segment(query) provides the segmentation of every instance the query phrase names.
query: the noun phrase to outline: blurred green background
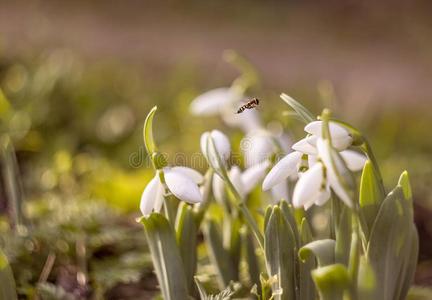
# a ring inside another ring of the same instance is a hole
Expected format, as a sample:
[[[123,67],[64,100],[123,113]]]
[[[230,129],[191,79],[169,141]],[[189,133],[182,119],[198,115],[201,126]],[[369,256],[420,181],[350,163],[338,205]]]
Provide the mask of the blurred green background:
[[[331,1],[316,3],[312,1],[168,1],[164,5],[145,1],[4,1],[0,2],[0,101],[2,148],[2,181],[0,197],[2,245],[11,262],[21,296],[32,297],[35,286],[48,295],[104,296],[112,299],[150,296],[155,293],[155,283],[141,228],[135,223],[141,192],[153,173],[148,167],[142,143],[142,125],[147,112],[156,104],[159,108],[155,123],[160,148],[171,156],[180,151],[187,157],[199,149],[199,136],[203,131],[218,127],[239,137],[240,133],[224,127],[218,119],[192,117],[187,106],[194,97],[209,89],[229,85],[237,75],[236,70],[222,60],[224,49],[234,49],[246,57],[258,70],[260,81],[250,94],[263,100],[260,110],[266,122],[276,119],[282,121],[288,130],[299,133],[302,127],[280,113],[287,108],[277,96],[282,92],[288,93],[318,114],[324,106],[329,106],[337,116],[357,126],[369,137],[382,167],[386,184],[394,187],[401,170],[410,171],[416,208],[416,221],[420,234],[420,260],[415,283],[422,285],[432,285],[432,84],[432,3],[428,1]],[[45,281],[40,275],[49,258],[54,256],[54,267]],[[7,220],[21,218],[28,226],[17,230]],[[15,195],[22,207],[17,211],[11,204],[11,195]],[[18,185],[11,187],[9,179],[13,177]],[[11,177],[10,170],[18,171]]]

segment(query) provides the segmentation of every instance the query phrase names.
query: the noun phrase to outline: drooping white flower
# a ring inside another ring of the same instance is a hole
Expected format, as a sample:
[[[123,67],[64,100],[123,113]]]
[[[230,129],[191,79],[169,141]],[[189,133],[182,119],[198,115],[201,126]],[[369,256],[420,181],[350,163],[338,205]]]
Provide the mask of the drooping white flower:
[[[257,112],[254,110],[248,110],[240,114],[236,114],[237,109],[246,97],[238,92],[235,88],[228,88],[224,87],[211,90],[200,95],[191,102],[190,109],[191,112],[196,115],[207,116],[220,115],[225,124],[231,127],[237,127],[241,129],[246,133],[252,130],[255,130],[261,127],[261,122]]]
[[[352,144],[352,138],[348,131],[343,127],[333,122],[329,122],[329,130],[332,143],[333,147],[339,151],[344,150]],[[316,137],[322,137],[322,131],[323,121],[313,121],[306,125],[304,129],[307,133],[311,134]],[[309,142],[313,142],[314,140],[310,138]],[[316,138],[315,141],[316,143]]]
[[[174,196],[180,200],[193,204],[202,202],[203,199],[198,186],[203,182],[203,176],[198,172],[192,169],[185,167],[175,167],[171,168],[167,167],[163,169],[163,172],[167,188]],[[156,174],[154,178],[148,183],[144,190],[141,198],[140,207],[143,216],[148,216],[153,211],[159,212],[162,206],[164,197],[164,188],[160,180],[159,174]]]
[[[323,205],[330,197],[330,191],[328,183],[325,181],[325,177],[324,175],[325,171],[322,162],[317,163],[304,173],[303,174],[298,181],[294,189],[293,196],[293,202],[294,207],[303,207],[307,209],[314,204]]]
[[[217,115],[223,110],[221,109],[231,102],[238,101],[239,98],[241,98],[233,89],[222,87],[224,88],[219,88],[208,91],[200,95],[193,100],[190,105],[190,110],[193,114],[197,115],[206,116]]]
[[[231,154],[231,146],[228,137],[219,130],[213,130],[210,132],[206,132],[201,135],[200,144],[202,153],[206,158],[210,165],[216,168],[223,167],[218,165],[218,160],[217,155],[219,156],[223,163],[227,163],[226,162],[229,158]],[[209,137],[211,137],[214,143],[214,147],[211,146],[209,142]],[[214,151],[215,147],[217,154]]]
[[[264,191],[268,190],[274,186],[282,182],[290,176],[297,176],[298,167],[303,153],[297,152],[299,151],[294,151],[283,158],[278,162],[276,164],[270,171],[265,178],[262,187]]]

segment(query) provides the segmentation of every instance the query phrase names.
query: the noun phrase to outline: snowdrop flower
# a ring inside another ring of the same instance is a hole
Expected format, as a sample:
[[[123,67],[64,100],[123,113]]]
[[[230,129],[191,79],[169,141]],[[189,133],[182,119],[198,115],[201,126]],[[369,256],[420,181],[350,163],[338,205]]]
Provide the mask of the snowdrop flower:
[[[318,154],[320,160],[316,161],[313,165],[309,164],[309,170],[302,175],[296,185],[293,195],[293,204],[296,208],[302,206],[307,210],[312,204],[323,205],[330,197],[330,188],[334,191],[339,198],[349,207],[353,206],[352,200],[338,178],[338,174],[344,176],[343,161],[349,170],[354,171],[358,171],[362,169],[366,161],[366,156],[351,150],[347,150],[340,152],[340,158],[330,146],[329,141],[318,138],[317,142]]]
[[[202,134],[200,142],[201,150],[203,154],[211,166],[217,169],[221,168],[223,166],[219,166],[217,155],[221,158],[223,164],[225,164],[228,160],[230,156],[231,152],[231,146],[228,137],[220,131],[216,130],[212,130],[211,132],[206,132]],[[214,143],[215,148],[209,144],[209,137],[211,137]],[[216,149],[218,155],[214,152],[214,148]]]
[[[203,200],[198,185],[202,183],[204,179],[202,175],[193,169],[179,166],[171,168],[167,167],[163,169],[164,178],[168,189],[172,194],[180,200],[193,204],[202,202]],[[151,214],[152,211],[159,212],[162,206],[164,198],[164,187],[160,180],[159,174],[156,174],[154,178],[148,183],[143,192],[140,204],[140,210],[145,217]]]
[[[266,176],[262,185],[262,190],[266,191],[280,183],[285,181],[289,177],[297,177],[297,173],[298,167],[301,161],[301,158],[303,154],[297,151],[295,151],[287,155],[274,165],[274,166]]]
[[[206,116],[211,116],[220,114],[223,107],[227,105],[232,102],[240,100],[241,96],[236,93],[233,89],[227,88],[218,88],[206,92],[200,95],[194,99],[190,105],[190,110],[193,114],[197,115]]]
[[[353,140],[348,131],[343,127],[333,122],[329,122],[329,128],[332,144],[335,149],[339,151],[344,150],[351,145]],[[323,121],[313,121],[305,126],[304,130],[308,133],[312,135],[313,138],[306,139],[308,140],[306,141],[312,145],[316,145],[317,138],[322,138],[322,131]]]
[[[256,186],[264,177],[267,169],[270,165],[270,162],[268,160],[253,166],[247,169],[242,172],[238,166],[234,166],[228,171],[228,176],[231,181],[239,194],[242,198],[246,197]],[[215,199],[220,203],[224,203],[226,195],[225,190],[225,184],[223,180],[218,176],[213,176],[213,192]]]
[[[202,94],[194,99],[191,103],[190,110],[194,115],[207,116],[214,116],[219,115],[226,124],[231,127],[237,127],[246,132],[257,129],[261,127],[261,122],[257,112],[254,110],[248,110],[241,114],[237,114],[235,113],[243,98],[247,98],[233,88],[228,88],[224,87],[211,90]]]
[[[302,175],[296,185],[293,194],[293,203],[294,207],[299,207],[303,206],[305,210],[314,204],[319,205],[323,205],[330,197],[330,192],[329,185],[325,178],[325,169],[322,162],[317,163]]]

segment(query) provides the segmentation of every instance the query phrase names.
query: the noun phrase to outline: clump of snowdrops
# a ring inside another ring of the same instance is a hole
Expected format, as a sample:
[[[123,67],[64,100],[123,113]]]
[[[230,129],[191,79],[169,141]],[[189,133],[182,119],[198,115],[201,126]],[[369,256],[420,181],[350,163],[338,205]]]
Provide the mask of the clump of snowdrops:
[[[361,132],[354,127],[333,117],[327,108],[316,118],[302,105],[283,93],[281,97],[304,124],[305,136],[292,144],[287,133],[270,131],[264,126],[256,110],[248,110],[241,114],[234,113],[245,97],[246,88],[255,80],[247,70],[229,87],[212,90],[196,98],[191,105],[191,113],[206,117],[218,114],[228,126],[240,128],[245,134],[241,144],[245,169],[230,162],[231,150],[230,137],[216,129],[205,131],[197,144],[209,165],[205,175],[185,166],[170,166],[157,147],[154,137],[153,118],[156,112],[156,107],[149,112],[144,127],[144,141],[156,174],[144,189],[140,205],[144,227],[163,299],[227,299],[243,297],[263,299],[374,299],[393,300],[406,298],[414,275],[418,253],[418,236],[413,221],[412,195],[407,171],[402,172],[399,181],[391,191],[385,190],[378,165],[368,141]],[[203,233],[207,259],[199,259],[198,248]],[[252,193],[261,188],[259,203],[252,203]],[[211,294],[214,281],[220,292],[217,296]],[[214,270],[215,280],[207,275],[206,270]],[[223,213],[215,213],[215,207]]]

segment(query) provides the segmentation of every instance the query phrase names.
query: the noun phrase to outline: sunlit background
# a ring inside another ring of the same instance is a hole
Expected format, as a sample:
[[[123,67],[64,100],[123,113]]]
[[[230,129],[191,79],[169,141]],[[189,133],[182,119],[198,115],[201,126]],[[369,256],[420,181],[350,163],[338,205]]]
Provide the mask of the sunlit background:
[[[422,285],[432,284],[432,30],[432,3],[428,1],[298,1],[172,1],[162,4],[139,1],[4,1],[0,3],[0,99],[2,158],[2,181],[0,198],[2,245],[10,258],[21,295],[31,295],[47,260],[53,257],[56,263],[47,283],[40,288],[47,293],[66,291],[79,295],[87,295],[90,280],[93,292],[113,299],[152,296],[156,289],[141,227],[135,223],[141,192],[153,174],[148,164],[142,142],[142,125],[147,112],[156,104],[159,108],[155,123],[158,143],[170,160],[178,151],[188,157],[199,150],[199,136],[203,131],[218,127],[231,132],[239,141],[240,133],[227,128],[216,118],[197,118],[189,113],[189,104],[194,97],[209,89],[230,85],[238,71],[222,59],[225,50],[232,49],[244,56],[256,67],[260,78],[249,94],[261,100],[260,111],[267,122],[276,119],[295,135],[301,132],[301,125],[281,114],[288,109],[278,96],[284,92],[299,100],[317,114],[327,105],[337,116],[361,128],[370,139],[382,167],[387,186],[394,186],[401,171],[407,169],[411,174],[420,240],[420,262],[415,281]],[[29,238],[17,238],[7,219],[31,225],[32,236],[21,227],[19,235]],[[17,184],[12,184],[9,177],[14,170],[19,172]]]

